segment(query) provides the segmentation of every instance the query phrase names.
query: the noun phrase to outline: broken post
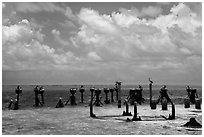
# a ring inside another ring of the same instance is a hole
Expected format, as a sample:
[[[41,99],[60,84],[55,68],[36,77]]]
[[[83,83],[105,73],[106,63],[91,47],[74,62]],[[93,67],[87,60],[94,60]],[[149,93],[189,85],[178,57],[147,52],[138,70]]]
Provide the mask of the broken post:
[[[38,85],[34,88],[35,98],[35,102],[34,106],[37,107],[39,106],[39,100],[38,95],[39,89],[38,88],[39,86]]]
[[[182,126],[184,126],[184,127],[197,128],[202,128],[202,125],[196,121],[197,120],[193,117],[189,119],[191,120]]]
[[[96,117],[94,113],[93,112],[93,93],[95,90],[95,88],[91,88],[90,90],[91,94],[90,107],[90,117]]]
[[[190,108],[190,99],[189,98],[185,98],[184,101],[184,108]]]
[[[104,92],[106,96],[106,98],[104,102],[107,104],[111,103],[110,102],[110,100],[108,98],[109,89],[108,88],[104,88]]]
[[[118,100],[118,82],[116,82],[115,85],[116,97],[117,102]]]
[[[164,119],[169,120],[174,120],[175,118],[175,107],[173,103],[174,102],[171,102],[172,108],[172,115],[170,115],[170,113],[168,118],[162,115],[161,115]]]
[[[44,93],[45,91],[42,85],[39,90],[39,94],[41,94],[42,104],[44,104]]]
[[[200,101],[197,97],[195,100],[195,108],[197,109],[201,109],[201,106]]]
[[[151,109],[156,109],[157,105],[157,101],[156,100],[152,100],[151,105]]]
[[[129,97],[130,105],[134,105],[135,98],[136,90],[137,89],[130,89],[129,92]]]
[[[15,89],[16,94],[16,98],[19,103],[19,99],[21,92],[22,94],[22,90],[20,86],[16,86],[18,87]]]
[[[60,97],[58,102],[56,106],[56,108],[60,108],[64,107],[64,105],[62,101],[62,98]]]
[[[13,99],[11,97],[10,102],[8,106],[9,110],[10,109],[13,103]]]
[[[125,116],[132,116],[131,112],[129,112],[129,107],[128,102],[129,101],[125,100],[126,110],[125,112],[124,110],[122,115]]]
[[[71,105],[78,105],[76,103],[76,99],[75,95],[77,90],[76,88],[71,88],[70,91],[71,94],[70,99]]]
[[[18,110],[19,108],[18,104],[18,100],[16,98],[15,100],[14,106],[13,110]]]
[[[150,107],[152,107],[152,85],[153,81],[150,80],[150,77],[149,80],[150,84],[149,85],[150,97]]]
[[[141,118],[139,117],[137,117],[137,102],[135,100],[134,105],[134,115],[132,121],[141,121]]]
[[[152,83],[149,84],[150,96],[150,108],[152,104]]]
[[[81,103],[83,103],[83,93],[85,92],[85,88],[84,90],[83,85],[81,85],[81,87],[79,91],[81,94]]]
[[[96,98],[95,103],[94,101],[95,106],[100,106],[102,104],[100,100],[101,89],[100,91],[100,89],[96,89],[95,92]]]
[[[114,90],[113,88],[110,89],[111,95],[111,102],[114,102],[113,94]]]
[[[175,107],[173,103],[172,104],[172,114],[171,119],[175,119]]]
[[[115,82],[117,83],[118,91],[118,108],[121,108],[121,82]]]
[[[168,110],[167,104],[167,100],[164,98],[163,97],[161,104],[162,102],[162,110]]]

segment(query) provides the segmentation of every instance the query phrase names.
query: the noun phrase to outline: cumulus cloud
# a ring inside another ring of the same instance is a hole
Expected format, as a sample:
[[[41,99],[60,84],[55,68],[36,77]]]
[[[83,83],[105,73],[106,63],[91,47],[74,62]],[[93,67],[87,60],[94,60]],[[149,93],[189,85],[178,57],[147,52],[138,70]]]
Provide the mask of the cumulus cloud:
[[[63,40],[60,36],[61,34],[59,30],[54,29],[53,28],[52,33],[54,36],[55,40],[61,44],[61,45],[68,46],[70,43],[67,41]]]
[[[29,24],[28,20],[24,19],[23,20],[19,22],[16,24],[9,26],[3,26],[3,31],[2,36],[3,44],[5,44],[7,42],[12,42],[14,43],[18,41],[27,42],[32,38],[39,39],[37,40],[43,41],[44,36],[41,32],[41,30],[34,31],[31,27],[30,22]]]
[[[95,72],[101,72],[100,76],[104,74],[107,76],[112,75],[119,79],[125,80],[125,78],[135,80],[135,73],[139,74],[150,75],[152,71],[156,74],[160,74],[161,72],[173,74],[181,73],[185,74],[189,73],[190,68],[192,73],[194,68],[201,67],[202,43],[202,21],[201,21],[198,13],[193,10],[186,3],[181,3],[174,6],[168,15],[161,15],[162,9],[155,7],[146,7],[140,10],[133,8],[129,10],[127,9],[120,9],[119,13],[113,12],[111,15],[101,14],[97,11],[87,8],[82,8],[78,14],[74,15],[71,9],[67,8],[65,13],[67,17],[71,18],[74,16],[78,20],[80,27],[76,29],[72,36],[67,38],[66,41],[61,37],[61,31],[54,29],[50,31],[55,40],[62,45],[69,45],[69,49],[65,52],[61,45],[60,54],[56,52],[56,47],[51,48],[51,47],[43,42],[45,36],[42,34],[41,30],[31,26],[30,22],[25,20],[12,25],[3,26],[3,68],[35,68],[36,64],[41,65],[46,68],[58,68],[65,69],[72,68],[77,69],[92,70]],[[33,10],[40,11],[36,6]],[[142,18],[147,16],[152,18]],[[66,23],[70,26],[70,21]],[[19,54],[21,50],[23,53]],[[41,9],[46,10],[41,7]]]
[[[120,61],[125,62],[130,61],[134,62],[135,60],[137,66],[145,66],[141,64],[147,64],[145,69],[155,69],[164,67],[169,68],[177,69],[183,66],[187,66],[183,60],[189,60],[185,57],[194,55],[199,56],[201,55],[201,38],[200,32],[196,31],[196,30],[201,28],[201,21],[196,19],[197,14],[192,11],[186,4],[181,3],[176,6],[172,7],[170,14],[166,15],[161,15],[155,18],[147,19],[149,20],[138,18],[139,11],[134,9],[134,11],[122,9],[120,9],[121,13],[112,13],[112,16],[106,15],[100,15],[98,12],[91,9],[82,9],[78,16],[83,25],[75,38],[75,42],[78,45],[89,47],[87,53],[93,52],[97,53],[100,57],[102,61]],[[152,7],[147,7],[146,9],[147,13],[142,14],[147,14],[154,10],[157,11],[154,15],[159,15],[162,10],[157,10]]]
[[[117,29],[115,27],[111,22],[110,18],[108,16],[104,15],[105,16],[101,15],[101,17],[98,12],[91,9],[83,8],[82,8],[78,16],[81,22],[85,24],[97,31],[104,33],[117,33]]]
[[[195,31],[200,27],[201,27],[202,23],[201,21],[197,20],[197,14],[192,11],[191,10],[187,5],[183,3],[180,3],[176,6],[172,7],[171,12],[170,14],[166,15],[162,15],[157,18],[151,22],[152,24],[160,29],[164,32],[167,32],[167,29],[175,26],[176,25],[180,28],[181,28],[183,32],[190,33],[193,35],[195,35]]]
[[[55,49],[48,46],[49,45],[43,44],[43,39],[45,35],[41,33],[41,30],[37,30],[34,28],[32,28],[29,21],[24,19],[18,23],[13,25],[7,26],[3,26],[2,38],[3,40],[3,45],[2,49],[3,53],[3,69],[10,70],[16,70],[39,69],[43,69],[56,68],[60,69],[61,65],[67,65],[73,61],[77,60],[77,56],[76,58],[73,53],[69,51],[68,52],[64,52],[61,54],[57,54]],[[57,30],[53,30],[54,34],[58,35],[60,34]]]

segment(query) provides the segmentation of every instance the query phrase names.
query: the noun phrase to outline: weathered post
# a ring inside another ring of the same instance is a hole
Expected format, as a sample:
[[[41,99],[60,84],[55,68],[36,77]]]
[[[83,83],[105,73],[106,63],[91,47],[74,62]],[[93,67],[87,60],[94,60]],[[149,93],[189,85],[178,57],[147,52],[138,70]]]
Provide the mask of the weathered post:
[[[125,100],[126,110],[125,112],[124,110],[122,115],[125,116],[132,116],[131,112],[129,112],[129,107],[128,102],[129,101]]]
[[[18,104],[18,100],[16,98],[15,100],[14,106],[13,110],[18,110],[19,108]]]
[[[76,99],[75,94],[77,90],[76,88],[72,88],[71,90],[70,88],[70,92],[72,95],[71,94],[70,99],[71,105],[76,105]]]
[[[60,97],[58,102],[56,106],[56,108],[60,108],[64,107],[64,105],[62,101],[62,98]]]
[[[151,109],[156,109],[157,105],[157,101],[156,100],[152,100],[151,105]]]
[[[188,97],[184,99],[184,108],[190,108],[190,99]]]
[[[115,85],[116,97],[117,102],[118,100],[118,82],[116,82]]]
[[[149,84],[150,96],[150,108],[152,105],[152,83]]]
[[[172,115],[171,119],[175,119],[175,107],[173,103],[172,104]]]
[[[134,88],[135,89],[130,89],[129,92],[129,97],[130,105],[134,105],[135,97],[136,93],[136,89]]]
[[[10,109],[13,103],[13,99],[11,97],[10,102],[8,106],[9,110]]]
[[[85,92],[85,88],[84,90],[83,85],[81,85],[81,87],[79,91],[81,94],[81,103],[83,103],[83,93]]]
[[[167,118],[163,116],[166,120],[170,120],[174,120],[175,118],[175,107],[173,103],[174,102],[171,102],[172,108],[172,115],[169,114],[169,115],[168,119]]]
[[[113,94],[114,90],[113,88],[110,89],[111,95],[111,102],[114,102]]]
[[[149,85],[150,97],[150,106],[152,109],[152,85],[153,81],[150,80],[150,77],[149,80],[150,84]]]
[[[91,88],[90,90],[91,94],[90,107],[90,117],[96,117],[94,113],[93,112],[93,94],[95,90],[95,88]]]
[[[104,102],[107,104],[111,103],[110,102],[110,98],[109,100],[108,97],[109,89],[108,88],[104,88],[104,92],[106,96],[106,98]]]
[[[201,109],[201,104],[199,99],[197,97],[195,100],[195,108],[197,109]]]
[[[162,102],[162,110],[168,110],[167,104],[167,100],[164,98],[163,97],[161,104]]]
[[[134,115],[132,121],[141,121],[141,118],[139,117],[137,117],[137,104],[135,100],[134,105]]]
[[[100,99],[101,90],[100,89],[96,89],[95,91],[96,99],[94,104],[96,105],[94,106],[100,106],[100,102],[101,104]]]
[[[39,94],[41,94],[42,104],[44,104],[44,93],[45,91],[42,85],[39,90]]]
[[[39,101],[38,95],[39,91],[38,86],[39,88],[38,84],[34,89],[35,97],[35,107],[38,107],[40,102]]]
[[[117,82],[118,88],[118,108],[121,108],[121,82]]]
[[[16,94],[16,98],[19,103],[19,99],[21,92],[22,94],[22,90],[20,86],[19,87],[19,84],[15,90]]]

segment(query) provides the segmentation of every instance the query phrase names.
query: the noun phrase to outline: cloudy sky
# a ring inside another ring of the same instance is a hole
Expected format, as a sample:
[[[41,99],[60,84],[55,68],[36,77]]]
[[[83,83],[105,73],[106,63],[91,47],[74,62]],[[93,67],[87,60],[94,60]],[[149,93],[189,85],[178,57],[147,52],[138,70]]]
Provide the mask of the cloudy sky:
[[[2,83],[5,84],[113,84],[116,80],[120,80],[125,84],[148,84],[148,78],[151,77],[156,84],[202,84],[202,3],[101,3],[96,3],[2,3],[2,65]]]

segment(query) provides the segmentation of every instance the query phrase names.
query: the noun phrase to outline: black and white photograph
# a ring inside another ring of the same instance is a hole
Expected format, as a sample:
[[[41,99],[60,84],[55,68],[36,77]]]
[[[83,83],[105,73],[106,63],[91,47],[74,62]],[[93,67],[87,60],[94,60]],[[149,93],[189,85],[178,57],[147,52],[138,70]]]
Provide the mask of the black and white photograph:
[[[203,2],[169,2],[105,1],[70,1],[56,2],[52,1],[8,2],[1,2],[2,10],[2,129],[2,135],[202,135],[202,6]]]

